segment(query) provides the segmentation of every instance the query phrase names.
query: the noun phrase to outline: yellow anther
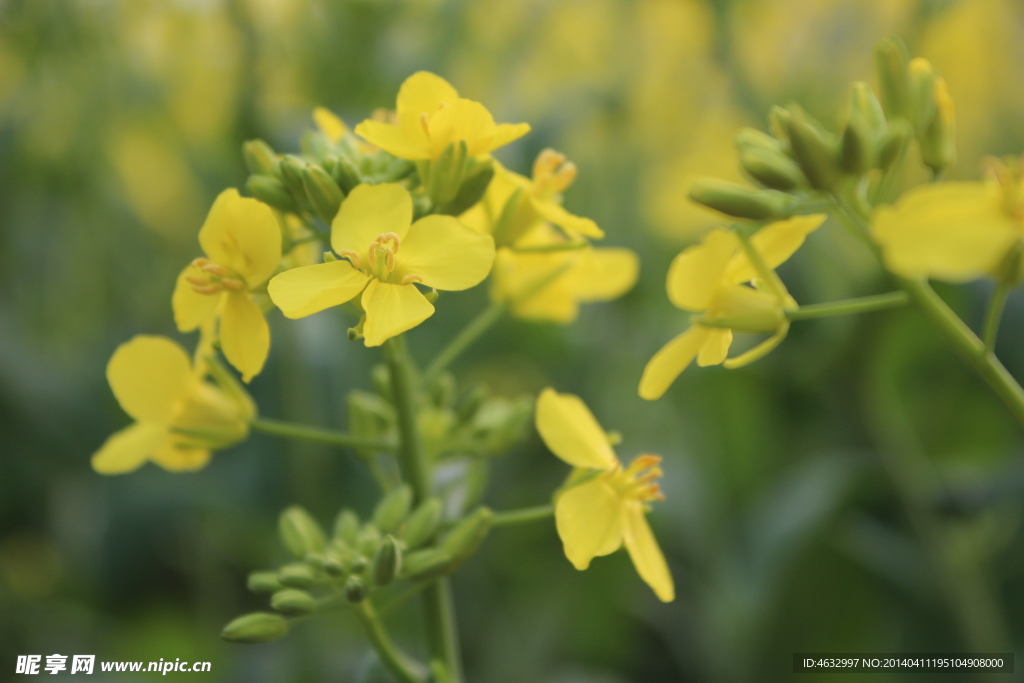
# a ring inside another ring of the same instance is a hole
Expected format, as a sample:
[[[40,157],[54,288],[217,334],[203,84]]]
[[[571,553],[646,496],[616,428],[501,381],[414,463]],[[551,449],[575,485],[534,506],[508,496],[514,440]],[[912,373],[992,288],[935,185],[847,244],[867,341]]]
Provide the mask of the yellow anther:
[[[572,162],[566,162],[556,173],[551,182],[551,189],[556,193],[564,192],[574,181],[577,175],[578,170],[576,165]]]
[[[533,168],[533,188],[535,194],[544,197],[549,197],[562,192],[572,184],[577,174],[577,167],[572,162],[568,162],[564,154],[555,151],[551,149],[545,149],[538,155]]]
[[[208,262],[199,267],[200,269],[217,277],[224,278],[228,271],[222,266],[216,263]]]
[[[533,168],[533,177],[535,180],[549,177],[554,173],[556,169],[566,161],[565,155],[550,148],[546,148],[540,153],[535,161]]]
[[[423,279],[420,275],[414,274],[408,274],[402,278],[400,284],[404,285],[409,284],[416,282],[423,283]]]
[[[233,291],[244,291],[246,287],[245,283],[238,279],[230,278],[226,278],[221,281],[222,286],[226,289]]]
[[[206,277],[198,276],[186,276],[185,280],[194,286],[205,286],[211,283],[210,279]]]
[[[358,253],[352,250],[342,250],[337,253],[341,258],[346,259],[350,262],[352,266],[358,270],[362,270],[361,258]]]
[[[207,295],[211,295],[219,293],[223,290],[221,284],[216,282],[203,285],[193,285],[192,288],[196,293]]]
[[[386,246],[390,241],[394,245],[393,250],[396,254],[399,250],[400,246],[400,238],[396,232],[389,232],[381,234],[371,243],[370,248],[371,253],[379,247]]]
[[[204,258],[195,258],[191,263],[192,266],[196,268],[200,268],[212,262],[208,259]]]

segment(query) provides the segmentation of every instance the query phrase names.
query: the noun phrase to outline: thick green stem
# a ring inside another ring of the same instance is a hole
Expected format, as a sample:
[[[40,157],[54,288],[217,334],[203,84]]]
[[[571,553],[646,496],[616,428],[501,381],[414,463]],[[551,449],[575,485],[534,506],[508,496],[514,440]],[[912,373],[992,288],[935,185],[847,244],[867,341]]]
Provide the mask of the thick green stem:
[[[427,676],[425,671],[420,671],[421,667],[416,663],[411,661],[397,649],[369,601],[365,599],[355,611],[359,618],[373,646],[385,667],[403,683],[426,683]]]
[[[417,424],[416,398],[417,392],[417,378],[406,348],[404,338],[398,336],[388,340],[385,345],[385,353],[388,363],[393,399],[397,414],[400,439],[398,457],[404,476],[414,491],[414,498],[417,503],[429,497],[431,493],[431,479],[429,465],[422,449]],[[446,670],[452,683],[462,683],[461,660],[451,589],[448,579],[439,579],[425,589],[422,600],[427,623],[427,636],[431,660],[440,662]]]
[[[982,337],[986,353],[993,354],[1004,309],[1011,288],[1008,282],[1001,279],[998,283],[990,301],[986,313]]]
[[[856,314],[877,311],[907,305],[911,299],[905,290],[883,294],[803,306],[796,310],[786,311],[786,316],[791,320],[802,320],[826,317]]]
[[[506,310],[506,305],[498,303],[492,303],[474,318],[470,322],[457,336],[450,341],[434,359],[425,372],[423,378],[424,384],[428,384],[433,380],[482,335],[500,319]]]
[[[550,504],[546,504],[520,509],[494,513],[492,520],[492,527],[508,526],[512,526],[550,518],[554,513],[554,506]]]
[[[281,437],[315,442],[342,447],[357,449],[373,449],[385,451],[395,451],[395,444],[389,441],[370,437],[363,437],[316,427],[262,418],[256,418],[250,424],[251,430]]]

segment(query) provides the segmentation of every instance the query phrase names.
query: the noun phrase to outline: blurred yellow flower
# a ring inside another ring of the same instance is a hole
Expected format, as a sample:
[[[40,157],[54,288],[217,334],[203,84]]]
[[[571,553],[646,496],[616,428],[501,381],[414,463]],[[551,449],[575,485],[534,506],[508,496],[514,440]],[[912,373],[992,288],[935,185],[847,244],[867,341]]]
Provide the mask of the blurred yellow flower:
[[[984,182],[948,182],[923,185],[907,191],[894,206],[880,206],[872,219],[872,235],[882,249],[883,257],[888,268],[903,277],[914,278],[932,277],[954,282],[963,282],[995,274],[1009,253],[1020,245],[1024,234],[1024,182],[1004,166],[996,169],[998,179]]]
[[[525,135],[530,129],[528,124],[495,124],[491,113],[480,103],[459,97],[457,91],[443,78],[427,72],[417,72],[408,78],[400,88],[397,98],[397,125],[367,118],[354,131],[366,140],[398,157],[413,160],[437,159],[449,144],[465,140],[468,156],[474,156],[489,152]]]
[[[139,335],[117,349],[106,367],[108,381],[120,405],[137,422],[110,436],[92,458],[92,467],[101,474],[119,474],[133,471],[149,460],[170,471],[187,471],[199,469],[208,462],[211,450],[224,448],[245,438],[248,433],[248,424],[256,413],[255,406],[243,389],[225,372],[221,372],[216,385],[204,380],[211,366],[198,358],[194,366],[180,345],[164,337]]]
[[[413,208],[411,196],[402,186],[394,184],[364,185],[356,187],[343,202],[332,226],[331,245],[341,259],[286,271],[271,279],[268,291],[273,301],[288,318],[300,318],[349,301],[361,294],[360,304],[366,315],[363,331],[366,346],[378,346],[388,339],[418,325],[434,312],[434,307],[413,283],[442,290],[465,290],[481,282],[490,271],[495,256],[492,237],[474,232],[450,216],[430,215],[412,224]]]
[[[700,315],[687,330],[672,340],[654,355],[645,368],[639,387],[639,396],[650,401],[659,398],[695,358],[700,366],[723,364],[730,368],[739,367],[760,358],[780,343],[788,331],[789,324],[784,312],[797,306],[773,270],[789,258],[802,244],[806,236],[824,222],[825,216],[819,214],[792,218],[767,225],[750,238],[750,249],[759,256],[766,273],[749,258],[739,237],[732,231],[719,228],[710,232],[701,243],[685,250],[674,259],[667,276],[667,289],[670,300],[679,308]],[[726,360],[734,332],[773,333],[771,338],[739,356]]]
[[[555,455],[575,469],[568,486],[556,497],[555,508],[556,525],[567,557],[577,570],[585,570],[594,557],[608,555],[625,545],[638,573],[662,601],[669,602],[675,598],[674,584],[669,568],[645,518],[649,501],[664,499],[656,481],[662,474],[657,455],[640,455],[625,469],[616,456],[609,438],[582,400],[575,395],[558,393],[549,387],[542,391],[537,402],[536,427],[544,442]]]
[[[317,128],[330,142],[335,143],[349,132],[348,128],[340,118],[332,112],[324,107],[316,107],[313,111],[313,116],[314,122]]]
[[[172,299],[175,321],[179,330],[185,332],[194,330],[211,317],[218,318],[221,346],[228,361],[242,373],[244,381],[248,382],[261,371],[269,352],[270,340],[269,328],[260,309],[250,296],[250,291],[265,282],[277,268],[281,257],[281,229],[273,212],[268,206],[254,199],[241,197],[234,188],[219,194],[199,233],[199,241],[207,257],[194,260],[179,275]]]

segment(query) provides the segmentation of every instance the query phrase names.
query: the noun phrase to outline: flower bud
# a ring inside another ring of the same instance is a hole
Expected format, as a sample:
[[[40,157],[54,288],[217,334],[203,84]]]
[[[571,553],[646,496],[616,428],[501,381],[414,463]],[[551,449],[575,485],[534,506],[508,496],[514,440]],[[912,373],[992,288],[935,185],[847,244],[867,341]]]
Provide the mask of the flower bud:
[[[789,142],[788,126],[791,115],[790,111],[777,105],[773,105],[770,110],[768,118],[769,122],[769,127],[773,136],[782,144],[784,151]]]
[[[431,288],[428,292],[424,293],[424,298],[426,298],[429,303],[434,304],[437,302],[440,293],[437,289]]]
[[[954,163],[956,155],[954,106],[945,82],[941,77],[936,77],[933,82],[934,113],[919,139],[922,162],[938,173]]]
[[[844,129],[840,143],[840,158],[843,170],[853,175],[862,175],[873,167],[875,148],[869,127],[861,113],[853,109]]]
[[[435,577],[445,572],[452,560],[451,555],[443,549],[437,548],[429,548],[408,553],[404,556],[401,571],[402,578],[413,580],[421,580]]]
[[[352,549],[356,546],[359,530],[360,523],[358,517],[355,512],[349,509],[343,509],[339,513],[335,521],[333,537],[336,541],[341,541]]]
[[[302,160],[293,155],[286,155],[280,159],[279,167],[282,180],[289,193],[300,203],[305,199],[305,190],[302,175],[305,164]]]
[[[381,532],[372,522],[363,525],[360,531],[357,541],[356,550],[362,555],[366,557],[373,557],[379,546],[381,539]]]
[[[431,541],[439,528],[441,521],[443,509],[442,502],[436,498],[429,498],[420,505],[408,518],[405,523],[400,535],[408,548],[415,549]]]
[[[449,144],[436,159],[430,163],[428,175],[424,182],[428,195],[436,206],[441,206],[453,200],[458,192],[461,185],[466,167],[468,147],[464,139]]]
[[[835,152],[835,145],[817,123],[798,108],[794,107],[788,126],[788,132],[793,155],[812,187],[819,190],[831,190],[839,180],[840,175]]]
[[[324,572],[330,576],[336,578],[343,575],[346,569],[346,565],[342,557],[334,553],[329,553],[324,557],[323,568]]]
[[[741,154],[748,150],[756,149],[771,152],[780,152],[784,149],[782,143],[777,139],[761,131],[748,127],[743,127],[737,134],[734,140],[737,148]]]
[[[304,563],[293,563],[281,567],[278,572],[277,577],[281,584],[288,587],[301,588],[306,588],[312,586],[316,580],[312,569]]]
[[[778,151],[771,151],[761,148],[749,147],[740,151],[740,162],[744,170],[753,178],[766,187],[782,191],[792,191],[807,182],[798,165],[789,157]]]
[[[890,121],[896,118],[910,118],[910,98],[907,74],[907,49],[899,38],[891,37],[882,40],[876,47],[875,58],[882,104],[886,115]]]
[[[695,181],[690,187],[689,196],[692,200],[730,216],[758,220],[788,217],[796,201],[792,196],[773,190],[755,190],[736,184],[713,179]]]
[[[279,518],[279,532],[285,546],[292,555],[298,558],[303,558],[309,553],[321,553],[327,544],[323,530],[313,517],[301,506],[291,506],[283,511]]]
[[[475,415],[489,395],[489,391],[486,385],[482,383],[474,384],[464,395],[457,406],[456,412],[458,423],[466,423],[472,420]]]
[[[388,535],[382,541],[373,559],[371,566],[371,574],[374,584],[378,586],[386,586],[390,584],[401,570],[402,553],[394,537]]]
[[[307,164],[302,172],[303,181],[306,194],[314,210],[326,223],[331,224],[344,198],[344,194],[334,179],[321,168],[311,164]]]
[[[878,166],[883,170],[887,169],[900,158],[912,137],[912,128],[906,120],[899,120],[892,123],[887,132],[880,141],[878,145]]]
[[[859,113],[866,124],[872,136],[876,138],[884,133],[887,124],[882,106],[875,94],[866,83],[857,81],[851,85],[851,92],[850,111]]]
[[[416,166],[410,161],[399,158],[393,158],[387,165],[380,174],[380,179],[384,182],[397,182],[407,177],[416,170]]]
[[[282,182],[274,177],[266,175],[252,175],[246,180],[245,191],[257,199],[274,208],[286,212],[293,212],[297,211],[297,205]]]
[[[393,533],[408,515],[411,508],[413,497],[412,489],[405,483],[390,490],[374,509],[373,520],[376,527],[384,533]]]
[[[353,190],[356,186],[362,182],[360,174],[354,163],[347,156],[341,156],[336,159],[332,172],[332,177],[343,191],[347,194]]]
[[[272,593],[281,589],[282,585],[278,579],[276,572],[268,571],[262,571],[260,572],[253,572],[248,576],[247,583],[247,588],[251,591],[257,593]]]
[[[482,506],[471,514],[458,522],[440,543],[440,547],[451,556],[456,566],[468,559],[475,552],[490,530],[493,514],[489,508]]]
[[[467,169],[455,195],[451,200],[440,207],[439,212],[444,214],[456,216],[461,214],[479,202],[486,191],[494,175],[493,163],[489,161],[475,163]]]
[[[243,156],[247,167],[252,175],[260,175],[271,176],[275,175],[278,161],[277,155],[267,143],[259,139],[254,139],[243,143]]]
[[[238,617],[225,626],[221,633],[221,638],[230,642],[250,644],[268,642],[282,637],[287,634],[288,625],[285,619],[279,615],[265,612],[256,612]]]
[[[346,598],[349,602],[356,603],[362,602],[366,598],[368,593],[365,582],[359,576],[350,576],[347,580],[344,587],[344,593]]]
[[[302,590],[290,589],[285,589],[275,593],[271,598],[271,607],[276,610],[285,614],[295,616],[308,614],[314,611],[316,607],[316,602],[310,594]]]

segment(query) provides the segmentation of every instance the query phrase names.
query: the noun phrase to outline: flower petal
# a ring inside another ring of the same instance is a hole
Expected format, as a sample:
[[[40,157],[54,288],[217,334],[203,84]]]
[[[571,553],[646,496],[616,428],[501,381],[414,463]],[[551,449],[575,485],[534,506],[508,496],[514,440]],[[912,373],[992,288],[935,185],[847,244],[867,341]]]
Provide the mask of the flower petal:
[[[93,456],[91,462],[93,469],[98,473],[107,475],[128,473],[137,469],[165,442],[170,439],[167,428],[156,424],[134,423],[126,428],[112,434]]]
[[[674,259],[670,267],[667,279],[667,289],[669,297],[673,304],[682,309],[694,312],[706,310],[710,305],[714,291],[719,286],[726,266],[740,246],[738,237],[729,230],[719,228],[709,232],[700,244],[687,248]]]
[[[313,119],[316,126],[319,130],[330,142],[335,143],[343,137],[348,132],[348,128],[341,119],[325,107],[316,107],[313,111]]]
[[[708,328],[708,332],[705,340],[700,349],[697,359],[697,364],[702,367],[721,364],[726,358],[732,341],[733,335],[732,330],[725,328]]]
[[[539,199],[535,197],[531,197],[532,206],[541,216],[570,233],[576,233],[594,239],[601,239],[606,235],[594,221],[588,218],[580,217],[570,213],[561,205],[553,201]]]
[[[409,230],[397,254],[397,265],[394,276],[398,281],[408,275],[419,275],[425,285],[446,291],[459,291],[475,286],[485,279],[491,270],[495,255],[494,242],[491,236],[475,232],[451,216],[432,215],[417,221]]]
[[[362,291],[368,281],[368,276],[352,267],[346,259],[309,266],[305,266],[286,271],[274,277],[268,285],[268,291],[272,301],[283,313],[286,317],[294,319],[308,316],[328,308],[350,301]]]
[[[696,357],[707,338],[708,328],[695,324],[672,340],[656,353],[646,365],[639,386],[639,396],[647,400],[654,400],[660,398],[676,379]]]
[[[669,568],[646,519],[643,505],[637,501],[630,501],[623,513],[623,541],[639,575],[654,591],[658,598],[663,602],[672,602],[675,597],[674,583]]]
[[[792,217],[788,219],[774,222],[759,230],[751,239],[751,244],[761,256],[768,268],[774,270],[796,252],[803,243],[807,235],[822,225],[827,217],[824,213]],[[733,284],[748,282],[760,276],[745,254],[741,252],[732,258],[726,270],[725,280]]]
[[[607,555],[622,546],[622,500],[603,479],[596,479],[570,489],[561,495],[555,503],[556,528],[562,541],[565,554],[577,570],[586,570],[594,557]]]
[[[563,461],[575,467],[589,468],[605,470],[615,467],[618,461],[606,434],[583,401],[577,396],[570,394],[560,394],[548,386],[538,396],[536,411],[536,427],[542,439],[551,451]]]
[[[255,287],[270,277],[276,269],[281,257],[281,230],[273,211],[266,205],[252,198],[242,198],[234,188],[224,191],[218,196],[199,233],[200,244],[209,258],[241,275],[249,287]]]
[[[409,230],[413,212],[412,200],[407,190],[398,184],[383,184],[377,185],[359,184],[344,200],[333,222],[331,241],[332,247],[338,255],[345,251],[353,251],[359,254],[361,259],[366,259],[370,244],[382,234],[393,232],[403,240]]]
[[[173,415],[175,405],[195,379],[189,357],[180,345],[164,337],[140,335],[119,346],[108,363],[106,373],[108,381],[115,396],[123,409],[132,417],[141,422],[157,424],[168,424]]]
[[[491,144],[494,139],[496,128],[492,115],[481,103],[460,98],[447,103],[429,119],[428,125],[432,158],[437,159],[448,145],[460,141],[466,141],[468,156],[474,156],[489,151],[494,148]]]
[[[569,274],[570,285],[580,301],[586,302],[614,300],[629,291],[636,282],[639,270],[639,258],[632,250],[621,248],[585,249]]]
[[[358,124],[355,129],[355,133],[371,144],[384,150],[397,157],[410,160],[420,160],[429,159],[431,151],[430,142],[425,132],[421,129],[420,134],[412,134],[396,125],[368,119]]]
[[[403,83],[399,90],[396,101],[396,108],[400,126],[407,131],[422,131],[421,114],[432,116],[440,109],[443,104],[452,103],[459,99],[458,91],[444,79],[430,72],[420,71],[409,76]],[[425,133],[422,138],[427,139]]]
[[[565,253],[518,253],[506,247],[498,250],[491,278],[491,296],[493,301],[507,303],[513,315],[521,318],[548,321],[565,324],[574,320],[578,312],[576,296],[569,277],[572,270],[563,270],[563,264],[578,256]],[[538,289],[539,283],[544,285]]]
[[[361,304],[366,313],[366,319],[363,330],[366,347],[379,346],[389,339],[416,326],[431,316],[435,308],[413,284],[402,285],[386,283],[373,279],[368,284],[362,295]]]
[[[260,309],[252,300],[247,292],[229,292],[220,319],[220,337],[222,349],[227,360],[241,373],[244,382],[248,382],[261,371],[268,355],[270,346],[270,336],[269,327]]]
[[[489,148],[483,151],[489,152],[508,144],[530,132],[531,126],[526,123],[518,123],[516,124],[497,124],[495,133],[490,143]]]
[[[181,332],[190,332],[196,329],[206,320],[213,316],[220,300],[220,295],[208,295],[195,292],[185,277],[200,276],[204,273],[190,264],[184,268],[177,278],[175,287],[172,297],[172,307],[177,328]]]
[[[176,443],[169,438],[152,455],[152,461],[166,470],[174,472],[186,472],[199,470],[207,464],[212,456],[210,450],[201,448],[192,448]]]

